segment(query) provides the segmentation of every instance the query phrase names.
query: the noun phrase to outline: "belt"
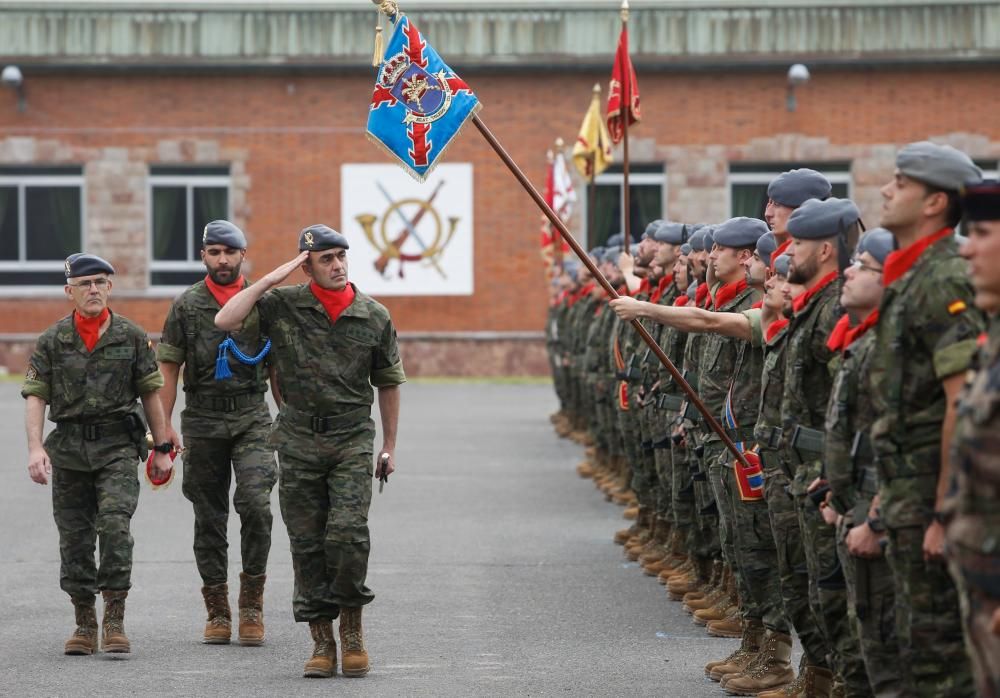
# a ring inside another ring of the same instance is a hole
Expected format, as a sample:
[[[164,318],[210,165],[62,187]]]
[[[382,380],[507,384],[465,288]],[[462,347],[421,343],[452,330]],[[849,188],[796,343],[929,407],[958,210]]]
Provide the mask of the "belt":
[[[79,434],[86,441],[97,441],[108,436],[126,434],[131,431],[131,421],[123,419],[115,422],[93,423],[57,422],[57,430],[72,436]]]
[[[307,414],[285,403],[281,411],[281,418],[296,425],[311,429],[314,433],[321,434],[330,430],[333,425],[355,422],[361,417],[368,418],[371,411],[370,407],[358,408],[338,415],[320,416]]]
[[[685,404],[682,416],[696,425],[702,421],[702,416],[699,410],[689,400]]]
[[[682,398],[676,395],[661,394],[658,399],[657,406],[660,409],[676,412],[679,412],[684,402]]]
[[[803,451],[816,454],[822,454],[824,450],[825,435],[822,431],[797,425],[791,437],[791,446],[798,451]]]
[[[735,429],[727,427],[725,429],[727,436],[735,442],[754,442],[755,427],[751,426],[749,427],[739,427]]]
[[[243,393],[227,396],[202,395],[197,393],[191,393],[186,396],[186,404],[218,412],[231,412],[264,403],[264,393],[252,393]]]

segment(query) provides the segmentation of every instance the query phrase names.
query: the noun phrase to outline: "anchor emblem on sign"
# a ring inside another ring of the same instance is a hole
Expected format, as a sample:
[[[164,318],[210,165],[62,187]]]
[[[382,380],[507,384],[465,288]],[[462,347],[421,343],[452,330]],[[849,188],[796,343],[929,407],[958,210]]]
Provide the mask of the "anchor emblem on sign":
[[[439,212],[434,208],[433,202],[445,181],[440,181],[428,199],[410,198],[395,200],[381,183],[376,182],[376,186],[386,199],[389,205],[381,219],[381,225],[377,226],[378,216],[366,213],[355,216],[370,243],[381,255],[374,261],[374,267],[382,276],[386,276],[386,268],[393,258],[399,261],[399,277],[404,277],[405,262],[424,262],[426,266],[433,267],[442,278],[448,278],[440,263],[440,257],[452,239],[459,221],[459,217],[448,217],[446,227]],[[433,223],[433,236],[424,238],[428,227],[424,227],[425,233],[418,232],[418,225],[428,215]],[[399,221],[402,229],[394,229],[389,226],[395,221]],[[412,239],[414,244],[404,250],[404,245]],[[414,246],[420,249],[411,252]]]

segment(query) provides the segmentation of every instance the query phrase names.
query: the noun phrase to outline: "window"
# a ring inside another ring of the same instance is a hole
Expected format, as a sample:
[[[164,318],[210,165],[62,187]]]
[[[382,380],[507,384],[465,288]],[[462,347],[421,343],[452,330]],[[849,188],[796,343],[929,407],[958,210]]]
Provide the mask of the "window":
[[[587,217],[586,249],[605,244],[609,237],[623,231],[624,175],[621,165],[613,165],[595,178],[594,191],[589,191],[584,213]],[[662,164],[631,164],[629,175],[631,233],[634,240],[639,239],[648,223],[663,216],[665,205],[665,174]],[[593,216],[588,208],[593,204]]]
[[[65,282],[64,261],[67,256],[83,249],[83,184],[82,167],[0,167],[0,286],[45,286],[60,285]]]
[[[832,197],[849,198],[851,189],[850,168],[849,163],[839,162],[822,162],[820,163],[766,163],[762,164],[730,163],[730,217],[742,216],[763,219],[767,201],[767,188],[770,181],[780,174],[792,169],[803,168],[811,168],[823,173],[832,183]]]
[[[215,219],[230,219],[229,201],[230,179],[228,167],[152,166],[150,170],[150,202],[151,286],[186,286],[203,278],[206,272],[200,258],[203,231],[206,224]]]

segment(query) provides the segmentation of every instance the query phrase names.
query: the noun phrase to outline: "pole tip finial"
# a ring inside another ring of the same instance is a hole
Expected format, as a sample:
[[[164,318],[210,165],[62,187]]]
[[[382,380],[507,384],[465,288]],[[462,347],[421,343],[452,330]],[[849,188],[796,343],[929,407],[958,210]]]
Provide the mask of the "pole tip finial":
[[[557,137],[554,144],[557,149],[562,149],[564,146],[564,141],[561,137]]]
[[[595,83],[593,88],[593,92],[596,94],[600,94],[601,90],[601,86],[600,83]]]
[[[629,16],[629,0],[622,0],[620,11],[621,17],[623,22],[628,20]]]

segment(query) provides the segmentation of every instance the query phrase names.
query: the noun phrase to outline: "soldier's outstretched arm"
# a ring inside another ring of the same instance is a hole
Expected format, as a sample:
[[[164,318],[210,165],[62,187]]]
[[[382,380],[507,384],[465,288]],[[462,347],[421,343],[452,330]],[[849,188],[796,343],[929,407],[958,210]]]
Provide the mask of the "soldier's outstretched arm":
[[[692,333],[713,333],[750,341],[752,337],[750,322],[742,313],[722,312],[712,312],[697,308],[670,306],[655,304],[630,298],[621,297],[609,303],[618,316],[627,321],[642,317],[651,319],[658,323],[670,326],[682,331]]]
[[[215,317],[215,325],[225,331],[233,331],[238,330],[257,302],[267,291],[284,281],[293,271],[301,266],[308,258],[309,252],[304,250],[292,260],[281,265],[250,286],[237,293],[231,300],[227,302]]]
[[[46,405],[47,403],[41,398],[30,394],[26,399],[26,410],[25,423],[27,436],[29,456],[29,475],[33,481],[39,484],[47,484],[51,471],[52,466],[48,455],[44,448],[42,439]]]

